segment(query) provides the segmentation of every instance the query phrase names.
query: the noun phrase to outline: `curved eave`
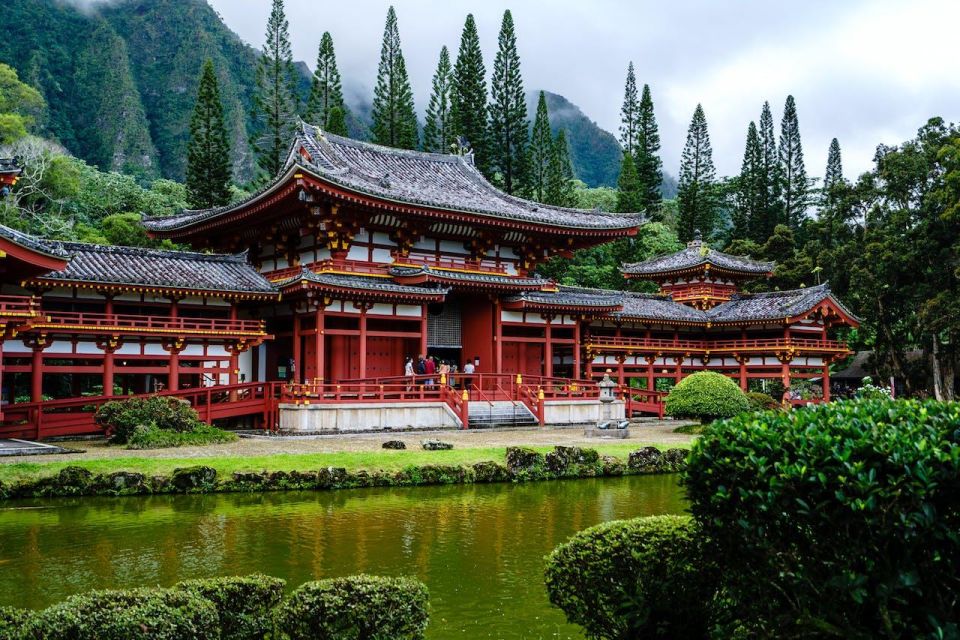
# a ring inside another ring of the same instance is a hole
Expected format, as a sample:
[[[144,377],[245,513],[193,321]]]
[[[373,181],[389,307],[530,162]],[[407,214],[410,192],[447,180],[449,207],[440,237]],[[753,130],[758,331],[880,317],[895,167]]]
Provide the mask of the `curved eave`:
[[[22,286],[29,287],[70,288],[121,293],[126,292],[145,293],[176,297],[191,296],[219,298],[241,300],[274,300],[279,298],[279,292],[263,292],[235,291],[155,285],[104,282],[47,278],[32,278],[21,282]]]
[[[536,282],[522,283],[507,281],[473,280],[460,279],[453,277],[448,278],[441,275],[430,273],[419,273],[406,276],[394,274],[393,279],[399,284],[408,285],[439,284],[454,288],[477,290],[502,291],[540,291],[550,283]]]
[[[335,199],[375,210],[475,224],[480,219],[486,226],[510,229],[520,229],[537,232],[568,236],[573,232],[579,235],[609,238],[636,236],[640,223],[639,219],[625,219],[624,225],[592,227],[527,221],[494,213],[452,208],[440,208],[427,205],[386,198],[380,195],[367,193],[350,186],[339,184],[300,165],[294,164],[271,187],[247,201],[194,221],[187,221],[180,225],[167,228],[158,228],[150,224],[163,218],[145,219],[144,225],[150,236],[160,238],[178,238],[199,234],[252,216],[295,192],[308,189],[316,191]]]
[[[815,314],[819,313],[828,318],[835,317],[839,319],[845,324],[853,328],[859,328],[861,320],[844,307],[832,294],[828,294],[827,296],[805,312],[784,318],[786,323],[793,323],[805,319]]]
[[[350,287],[334,285],[299,279],[280,286],[281,293],[287,297],[296,297],[311,291],[318,291],[340,299],[360,299],[390,302],[443,302],[449,290],[439,288],[435,293],[425,291],[421,293],[371,289],[359,287]]]
[[[708,272],[736,279],[752,279],[773,276],[773,271],[751,272],[728,269],[716,266],[709,262],[705,262],[690,267],[653,272],[632,272],[625,270],[621,270],[621,274],[627,279],[656,281],[703,272]]]
[[[589,315],[600,315],[618,312],[622,305],[616,304],[605,306],[543,303],[523,300],[516,301],[504,302],[502,307],[507,310],[521,310],[539,312],[568,312]]]
[[[69,258],[66,256],[38,250],[18,243],[6,237],[0,236],[0,257],[6,260],[14,260],[21,264],[20,271],[33,272],[39,274],[51,271],[61,271],[66,268]]]

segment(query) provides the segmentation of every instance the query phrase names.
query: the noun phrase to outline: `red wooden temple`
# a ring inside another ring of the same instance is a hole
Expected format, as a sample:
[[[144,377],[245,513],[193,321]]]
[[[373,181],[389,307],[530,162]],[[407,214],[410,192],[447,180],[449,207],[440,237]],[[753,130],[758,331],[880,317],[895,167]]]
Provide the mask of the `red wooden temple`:
[[[229,206],[144,220],[149,234],[193,247],[195,253],[46,241],[0,226],[2,354],[0,376],[7,433],[27,434],[33,422],[120,395],[162,392],[204,403],[211,417],[226,417],[209,406],[216,391],[233,401],[253,394],[265,404],[313,384],[315,405],[341,398],[346,383],[360,390],[354,397],[386,403],[416,399],[387,393],[404,371],[404,358],[427,354],[463,366],[469,361],[488,386],[447,398],[454,409],[496,389],[515,397],[584,392],[584,380],[596,380],[609,368],[621,385],[653,390],[660,378],[676,381],[693,371],[708,369],[726,373],[746,388],[752,379],[829,379],[829,363],[850,353],[844,344],[831,339],[829,330],[858,323],[825,286],[748,295],[737,291],[741,281],[768,276],[774,265],[716,252],[696,241],[678,253],[622,267],[625,278],[658,282],[659,294],[566,288],[538,275],[535,268],[549,257],[635,235],[642,217],[547,206],[507,195],[483,179],[468,155],[442,155],[392,149],[335,136],[301,123],[283,171],[259,193]],[[252,409],[264,423],[276,420],[273,408]],[[537,381],[533,392],[525,388],[524,380]]]

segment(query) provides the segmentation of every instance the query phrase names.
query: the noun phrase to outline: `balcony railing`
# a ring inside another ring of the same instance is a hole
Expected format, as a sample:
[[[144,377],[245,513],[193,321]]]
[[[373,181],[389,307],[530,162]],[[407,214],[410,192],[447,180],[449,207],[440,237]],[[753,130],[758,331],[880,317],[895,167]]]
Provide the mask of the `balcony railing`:
[[[381,275],[386,274],[391,265],[386,263],[352,260],[339,260],[325,259],[294,267],[289,267],[265,272],[261,274],[270,281],[275,282],[295,277],[301,273],[304,268],[315,273],[341,272],[371,275],[369,274]]]
[[[585,341],[588,348],[599,351],[645,351],[694,352],[698,353],[721,352],[772,351],[789,349],[824,352],[848,352],[847,344],[836,340],[788,338],[713,340],[679,340],[629,337],[599,336],[592,336]]]
[[[78,312],[48,312],[42,320],[33,323],[34,329],[83,333],[117,333],[182,335],[186,336],[197,335],[209,336],[214,335],[245,337],[265,335],[265,326],[263,320],[201,318],[122,314],[113,314]]]
[[[703,285],[672,285],[663,287],[663,291],[671,294],[674,301],[681,301],[704,298],[712,298],[716,299],[729,300],[736,291],[736,287],[727,285],[713,285],[705,284]]]
[[[490,264],[472,260],[426,256],[395,256],[394,266],[423,266],[441,269],[464,271],[473,271],[503,275],[507,275],[507,267],[502,264]]]
[[[0,295],[0,318],[7,317],[33,317],[39,315],[39,302],[37,298],[30,296]]]

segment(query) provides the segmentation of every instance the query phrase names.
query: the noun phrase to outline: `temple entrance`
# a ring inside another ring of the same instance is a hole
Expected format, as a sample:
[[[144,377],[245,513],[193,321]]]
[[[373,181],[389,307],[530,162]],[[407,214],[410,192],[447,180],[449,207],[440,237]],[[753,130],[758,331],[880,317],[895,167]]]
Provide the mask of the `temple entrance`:
[[[427,339],[428,355],[432,355],[438,362],[445,361],[452,365],[456,365],[461,372],[465,363],[462,344],[463,340],[462,311],[463,308],[459,299],[451,299],[443,303],[428,306],[427,321]]]

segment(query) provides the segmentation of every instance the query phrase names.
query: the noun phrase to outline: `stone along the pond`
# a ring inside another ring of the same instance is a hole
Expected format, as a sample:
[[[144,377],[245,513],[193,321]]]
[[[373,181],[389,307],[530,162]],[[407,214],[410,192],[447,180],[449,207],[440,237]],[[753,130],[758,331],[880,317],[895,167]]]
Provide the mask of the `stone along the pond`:
[[[286,579],[291,588],[310,580],[362,572],[420,577],[430,588],[432,612],[428,638],[582,638],[577,628],[565,624],[561,612],[549,607],[543,585],[543,556],[577,531],[609,519],[683,511],[684,503],[674,475],[656,475],[556,482],[490,484],[319,492],[292,492],[37,500],[6,503],[0,510],[0,605],[42,607],[87,589],[173,583],[182,579],[261,572]],[[506,473],[502,465],[490,465],[490,475]]]

